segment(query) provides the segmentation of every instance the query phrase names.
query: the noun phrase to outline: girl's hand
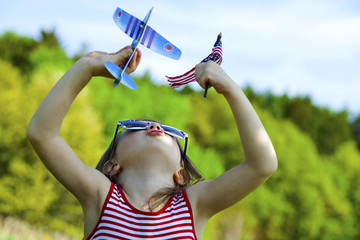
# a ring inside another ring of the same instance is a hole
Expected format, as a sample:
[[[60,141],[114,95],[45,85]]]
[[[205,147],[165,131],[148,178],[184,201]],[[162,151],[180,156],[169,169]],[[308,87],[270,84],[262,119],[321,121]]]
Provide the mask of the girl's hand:
[[[108,71],[104,65],[105,61],[109,61],[114,63],[121,67],[124,65],[125,61],[129,58],[133,51],[131,46],[127,46],[117,52],[113,53],[107,53],[98,51],[89,53],[84,57],[89,65],[91,70],[92,76],[101,76],[110,78],[114,78]],[[140,62],[142,53],[138,48],[134,55],[126,69],[125,72],[129,74],[135,71],[138,66]]]
[[[196,65],[195,70],[195,79],[199,84],[202,88],[205,88],[206,83],[210,83],[209,87],[214,87],[214,88],[218,93],[223,94],[224,94],[237,87],[236,83],[225,73],[219,65],[212,61],[208,61],[208,62]]]

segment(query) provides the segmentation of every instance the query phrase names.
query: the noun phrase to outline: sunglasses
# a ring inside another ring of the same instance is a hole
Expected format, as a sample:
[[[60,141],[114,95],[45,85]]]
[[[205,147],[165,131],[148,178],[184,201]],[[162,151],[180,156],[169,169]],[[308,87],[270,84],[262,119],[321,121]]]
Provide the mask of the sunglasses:
[[[151,124],[155,122],[136,120],[126,120],[124,121],[120,121],[118,122],[114,137],[111,148],[110,158],[108,159],[111,159],[115,146],[115,142],[119,127],[123,127],[124,129],[135,130],[143,130],[147,128]],[[159,124],[162,130],[167,134],[178,138],[185,139],[184,156],[183,161],[185,164],[186,157],[186,153],[188,141],[188,134],[180,130],[167,125]]]

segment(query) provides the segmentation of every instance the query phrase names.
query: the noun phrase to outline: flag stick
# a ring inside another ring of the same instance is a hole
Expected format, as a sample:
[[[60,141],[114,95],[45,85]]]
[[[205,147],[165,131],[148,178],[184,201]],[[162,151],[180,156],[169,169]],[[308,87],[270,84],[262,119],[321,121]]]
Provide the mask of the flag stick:
[[[205,82],[205,87],[204,98],[208,97],[207,96],[207,92],[210,84],[207,82],[206,84]]]

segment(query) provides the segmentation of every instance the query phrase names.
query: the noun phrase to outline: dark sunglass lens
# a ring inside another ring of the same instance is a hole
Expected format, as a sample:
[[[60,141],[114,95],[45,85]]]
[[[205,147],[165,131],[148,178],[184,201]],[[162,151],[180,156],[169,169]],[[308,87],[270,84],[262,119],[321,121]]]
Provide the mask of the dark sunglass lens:
[[[127,127],[131,128],[136,127],[147,127],[148,125],[148,123],[147,122],[137,121],[126,121],[128,122],[124,122],[124,126]]]
[[[168,126],[164,126],[163,124],[162,128],[166,131],[176,135],[180,137],[184,137],[184,134],[179,130]]]

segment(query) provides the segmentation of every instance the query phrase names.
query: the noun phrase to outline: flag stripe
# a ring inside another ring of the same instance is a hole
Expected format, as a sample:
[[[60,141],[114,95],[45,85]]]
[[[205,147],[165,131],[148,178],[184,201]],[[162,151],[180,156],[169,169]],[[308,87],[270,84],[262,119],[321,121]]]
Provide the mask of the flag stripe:
[[[169,84],[172,88],[177,88],[187,84],[191,82],[195,81],[195,67],[183,74],[175,77],[172,77],[166,76],[167,80]],[[215,43],[211,53],[204,59],[200,62],[208,62],[206,61],[212,60],[213,61],[219,65],[221,65],[222,61],[222,49],[221,36],[220,33]]]

